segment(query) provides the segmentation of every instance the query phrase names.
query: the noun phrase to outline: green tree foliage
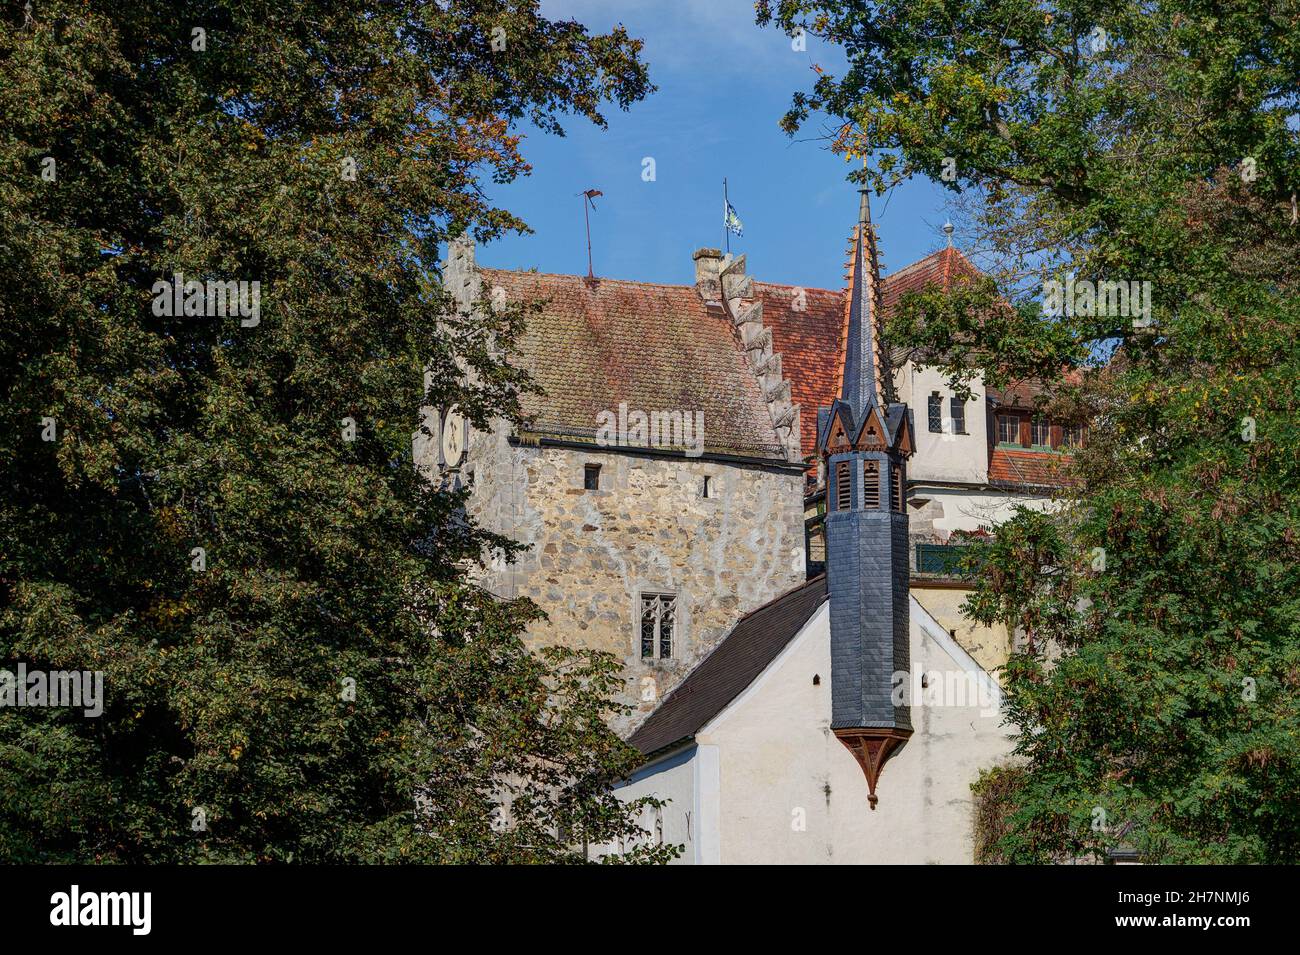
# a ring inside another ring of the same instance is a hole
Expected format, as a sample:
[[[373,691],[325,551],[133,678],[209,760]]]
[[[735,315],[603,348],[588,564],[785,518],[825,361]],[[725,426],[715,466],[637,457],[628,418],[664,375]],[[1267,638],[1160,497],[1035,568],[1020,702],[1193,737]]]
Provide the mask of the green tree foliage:
[[[793,131],[821,110],[833,116],[835,147],[870,159],[859,177],[881,189],[914,174],[926,174],[978,205],[996,262],[1013,261],[998,277],[912,297],[887,329],[895,342],[926,351],[957,382],[979,367],[993,385],[1035,376],[1052,379],[1058,400],[1093,418],[1087,449],[1075,457],[1074,486],[1052,517],[1023,512],[970,554],[979,583],[966,608],[981,621],[1008,620],[1026,636],[1003,676],[1024,768],[996,786],[1003,815],[985,857],[1046,862],[1127,844],[1154,860],[1184,862],[1296,862],[1300,856],[1300,478],[1300,314],[1296,192],[1300,187],[1300,8],[1292,1],[1103,0],[1065,4],[1020,0],[900,0],[862,5],[785,0],[758,4],[759,20],[792,31],[800,26],[846,48],[849,70],[797,95],[785,125]],[[1151,282],[1150,316],[1087,308],[1051,317],[1040,308],[1047,279]]]
[[[0,709],[0,859],[51,861],[537,861],[578,858],[572,847],[635,835],[636,806],[621,808],[606,787],[630,767],[631,751],[604,727],[617,668],[609,658],[528,654],[519,635],[537,611],[526,603],[498,602],[465,582],[472,563],[515,548],[463,519],[464,492],[438,489],[414,472],[411,444],[421,405],[458,406],[475,425],[517,417],[525,378],[506,361],[523,312],[452,314],[434,271],[439,242],[470,228],[481,241],[524,224],[486,202],[477,184],[527,172],[511,124],[524,118],[556,133],[566,112],[602,125],[602,103],[625,107],[650,89],[637,40],[540,18],[536,3],[486,0],[448,4],[253,0],[222,3],[39,0],[6,6],[0,34],[0,667],[104,671],[106,705],[98,720],[64,709]],[[173,277],[261,283],[258,319],[156,314],[154,284]]]

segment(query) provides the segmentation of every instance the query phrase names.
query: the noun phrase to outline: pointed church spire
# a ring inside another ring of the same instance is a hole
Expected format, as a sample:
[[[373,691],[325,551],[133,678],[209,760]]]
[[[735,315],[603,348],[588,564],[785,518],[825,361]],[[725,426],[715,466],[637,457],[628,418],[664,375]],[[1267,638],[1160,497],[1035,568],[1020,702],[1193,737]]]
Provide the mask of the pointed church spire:
[[[907,405],[893,402],[892,377],[879,342],[881,299],[880,270],[867,190],[863,187],[850,267],[840,396],[819,413],[818,447],[826,496],[823,530],[825,537],[831,659],[831,729],[859,763],[867,780],[869,806],[875,809],[881,768],[912,734],[909,705],[894,700],[895,674],[910,671],[908,516],[906,512],[906,459],[912,453],[911,415]]]
[[[888,386],[879,353],[880,274],[876,239],[871,217],[868,188],[863,186],[860,190],[860,204],[851,264],[848,319],[842,379],[841,398],[852,408],[855,421],[861,422],[868,408],[874,405],[878,408],[888,399]]]

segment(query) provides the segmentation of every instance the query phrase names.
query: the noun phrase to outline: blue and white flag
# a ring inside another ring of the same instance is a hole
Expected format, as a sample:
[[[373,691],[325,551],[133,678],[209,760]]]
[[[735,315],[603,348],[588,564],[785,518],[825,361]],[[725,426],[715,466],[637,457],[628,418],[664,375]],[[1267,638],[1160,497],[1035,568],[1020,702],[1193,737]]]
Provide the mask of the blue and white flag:
[[[739,236],[743,236],[743,225],[736,211],[727,199],[724,198],[724,226],[727,231]]]

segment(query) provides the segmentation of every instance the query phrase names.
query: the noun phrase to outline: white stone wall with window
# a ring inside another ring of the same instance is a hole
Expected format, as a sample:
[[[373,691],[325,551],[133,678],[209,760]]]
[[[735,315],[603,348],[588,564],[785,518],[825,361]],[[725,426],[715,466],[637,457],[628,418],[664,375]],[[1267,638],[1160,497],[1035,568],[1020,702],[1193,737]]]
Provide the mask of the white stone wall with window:
[[[886,763],[877,788],[879,804],[870,809],[862,769],[831,730],[830,637],[828,605],[824,604],[777,658],[737,697],[687,741],[643,767],[616,792],[625,801],[648,795],[667,801],[661,827],[649,816],[653,838],[684,847],[679,864],[969,864],[974,861],[973,802],[970,787],[982,771],[1010,759],[1013,728],[1005,725],[998,682],[914,599],[909,605],[910,657],[914,675],[926,674],[928,686],[912,705],[913,737]],[[598,858],[613,847],[596,847],[592,854]]]
[[[971,381],[971,399],[959,399],[940,371],[908,362],[895,375],[901,399],[910,403],[917,417],[916,453],[909,463],[909,510],[913,573],[944,574],[956,556],[939,552],[954,532],[988,530],[1008,519],[1019,505],[1041,510],[1054,506],[1050,495],[1033,489],[999,489],[990,482],[990,444],[1014,451],[1066,451],[1084,441],[1083,427],[1063,425],[1026,409],[990,409],[982,376]]]
[[[972,394],[969,399],[959,399],[940,371],[908,362],[896,372],[895,378],[900,400],[910,405],[916,420],[915,438],[916,450],[909,463],[910,481],[944,481],[983,485],[988,481],[988,440],[985,391],[982,377],[971,382]]]

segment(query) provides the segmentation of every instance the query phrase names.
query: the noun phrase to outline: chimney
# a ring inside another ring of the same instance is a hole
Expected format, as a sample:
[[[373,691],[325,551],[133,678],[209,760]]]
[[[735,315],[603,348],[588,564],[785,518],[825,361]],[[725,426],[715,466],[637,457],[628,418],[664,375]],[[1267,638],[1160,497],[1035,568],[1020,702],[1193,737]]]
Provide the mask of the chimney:
[[[722,300],[721,274],[723,266],[723,254],[720,249],[702,248],[693,253],[695,268],[695,289],[704,302],[717,302]]]
[[[848,319],[839,399],[819,413],[818,451],[827,490],[825,523],[826,567],[830,606],[832,729],[864,769],[871,809],[877,805],[876,786],[885,762],[906,743],[912,732],[909,707],[893,705],[894,672],[910,670],[908,519],[906,511],[906,460],[913,448],[911,415],[905,404],[889,403],[889,373],[880,344],[880,281],[877,252],[867,193],[863,190],[849,269]]]

